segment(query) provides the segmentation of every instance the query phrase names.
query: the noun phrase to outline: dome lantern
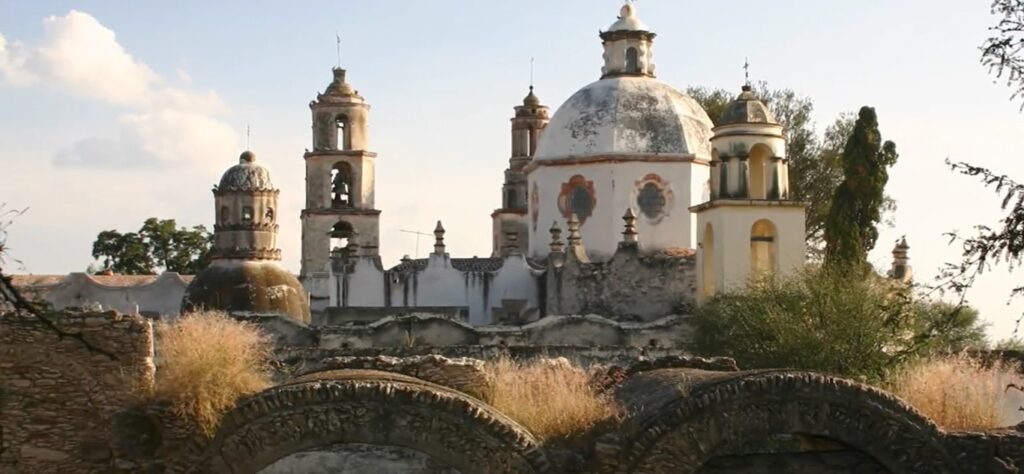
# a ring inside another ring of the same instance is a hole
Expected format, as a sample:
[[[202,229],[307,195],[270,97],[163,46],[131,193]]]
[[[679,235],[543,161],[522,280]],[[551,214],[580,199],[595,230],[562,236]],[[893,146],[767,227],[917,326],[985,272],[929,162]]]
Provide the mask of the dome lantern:
[[[637,16],[635,6],[631,3],[626,3],[621,9],[618,18],[607,30],[600,33],[604,49],[604,65],[602,69],[602,78],[624,75],[654,77],[654,65],[652,59],[652,44],[655,36]]]

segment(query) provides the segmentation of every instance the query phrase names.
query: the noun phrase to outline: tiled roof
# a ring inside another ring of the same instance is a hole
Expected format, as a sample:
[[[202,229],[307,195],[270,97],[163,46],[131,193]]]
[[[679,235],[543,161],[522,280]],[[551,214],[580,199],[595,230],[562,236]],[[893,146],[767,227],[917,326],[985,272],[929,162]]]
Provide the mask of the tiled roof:
[[[473,257],[471,258],[451,258],[450,261],[453,268],[459,271],[466,272],[493,272],[499,270],[503,263],[503,258],[483,258]],[[423,271],[427,266],[429,259],[410,259],[399,264],[391,268],[389,272],[396,272]]]

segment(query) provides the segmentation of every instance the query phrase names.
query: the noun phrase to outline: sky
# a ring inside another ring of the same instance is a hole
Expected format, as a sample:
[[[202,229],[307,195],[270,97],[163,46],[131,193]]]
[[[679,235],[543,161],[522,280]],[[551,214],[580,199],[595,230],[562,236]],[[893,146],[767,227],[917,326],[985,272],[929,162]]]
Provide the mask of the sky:
[[[621,0],[417,1],[410,0],[273,2],[269,1],[84,2],[0,0],[0,202],[13,209],[29,208],[10,229],[8,244],[19,273],[56,274],[85,270],[91,262],[91,244],[101,230],[135,231],[147,217],[173,218],[183,225],[213,225],[212,187],[246,146],[246,127],[252,129],[248,143],[280,189],[280,243],[287,268],[298,272],[304,180],[303,150],[311,146],[309,101],[329,83],[337,58],[335,34],[341,36],[341,62],[353,84],[370,104],[370,149],[377,152],[377,208],[381,210],[381,255],[388,267],[404,254],[425,256],[432,243],[400,230],[431,231],[438,219],[444,221],[449,252],[456,256],[490,255],[491,211],[500,206],[500,189],[510,150],[509,119],[529,86],[531,56],[537,95],[553,110],[578,89],[599,78],[602,49],[597,34],[615,20]],[[1024,180],[1024,118],[1008,87],[979,65],[979,48],[994,21],[986,0],[714,1],[640,0],[636,12],[657,35],[653,51],[659,79],[677,87],[702,86],[738,89],[743,81],[743,62],[749,57],[751,78],[813,99],[818,129],[865,104],[877,108],[883,136],[896,142],[900,156],[886,191],[898,201],[892,228],[884,228],[870,261],[887,269],[894,240],[906,234],[917,281],[927,283],[943,263],[957,260],[958,252],[942,234],[999,220],[999,199],[976,180],[951,173],[943,162],[966,160]],[[998,268],[978,281],[968,298],[988,323],[992,339],[1010,336],[1024,307],[1022,300],[1008,304],[1008,292],[1021,276]]]

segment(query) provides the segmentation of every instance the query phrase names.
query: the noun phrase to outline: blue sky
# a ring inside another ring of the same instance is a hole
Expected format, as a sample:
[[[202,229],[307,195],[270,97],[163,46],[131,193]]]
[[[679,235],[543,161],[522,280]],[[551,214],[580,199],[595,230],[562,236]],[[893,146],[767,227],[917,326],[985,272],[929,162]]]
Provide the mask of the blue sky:
[[[12,227],[9,245],[28,273],[63,273],[87,268],[92,240],[101,229],[135,230],[146,217],[174,218],[184,225],[213,224],[211,187],[244,147],[246,123],[252,126],[251,146],[281,188],[282,226],[280,240],[286,266],[297,271],[304,174],[301,152],[310,145],[309,101],[328,83],[335,60],[335,31],[342,35],[342,61],[351,82],[371,104],[370,147],[378,152],[377,207],[383,210],[381,240],[386,265],[416,251],[414,238],[399,229],[431,230],[436,219],[444,220],[450,252],[461,257],[490,254],[490,212],[499,205],[502,175],[509,153],[509,117],[528,86],[530,57],[535,57],[537,95],[552,108],[599,75],[602,54],[597,32],[613,22],[621,3],[616,0],[519,1],[515,2],[446,1],[172,2],[0,2],[0,202],[31,209]],[[926,282],[942,262],[956,259],[942,233],[998,219],[998,199],[974,181],[948,172],[943,159],[968,160],[1024,179],[1024,118],[1003,83],[996,83],[978,63],[978,49],[992,21],[987,1],[937,0],[878,0],[826,2],[808,0],[692,2],[641,0],[637,14],[658,34],[653,51],[659,79],[681,88],[693,85],[739,88],[744,57],[750,57],[752,77],[814,99],[816,122],[823,128],[839,114],[868,104],[877,108],[884,137],[896,141],[902,158],[891,174],[889,192],[899,201],[893,229],[885,229],[871,261],[887,267],[892,241],[906,233],[918,279]],[[971,296],[997,338],[1009,335],[1024,304],[1006,305],[1006,293],[1021,277],[997,270],[981,280]]]

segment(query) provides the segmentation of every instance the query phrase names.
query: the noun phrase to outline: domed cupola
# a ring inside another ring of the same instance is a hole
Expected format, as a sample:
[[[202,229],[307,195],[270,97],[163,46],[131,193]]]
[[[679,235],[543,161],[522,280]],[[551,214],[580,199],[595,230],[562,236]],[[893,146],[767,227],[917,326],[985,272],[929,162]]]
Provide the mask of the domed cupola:
[[[687,209],[698,201],[704,193],[711,150],[712,121],[696,100],[672,86],[655,79],[651,45],[656,35],[638,18],[636,6],[628,3],[621,8],[617,20],[600,35],[604,51],[601,78],[576,92],[558,108],[541,135],[533,158],[525,168],[529,185],[530,253],[535,258],[543,258],[548,252],[546,228],[553,221],[566,222],[575,213],[591,255],[612,254],[618,249],[621,216],[627,207],[637,209],[640,246],[651,251],[677,247],[692,248],[695,244],[695,233]]]
[[[277,313],[305,322],[310,320],[308,297],[297,278],[280,265],[281,252],[276,245],[279,190],[274,188],[267,168],[257,164],[255,155],[248,150],[240,155],[239,164],[233,166],[224,173],[218,186],[213,189],[216,219],[213,242],[210,254],[211,264],[194,278],[187,289],[182,305],[185,312],[205,309],[238,312]]]
[[[750,85],[743,85],[741,94],[727,106],[718,121],[719,125],[748,124],[779,124],[766,105],[760,100],[754,94]]]

